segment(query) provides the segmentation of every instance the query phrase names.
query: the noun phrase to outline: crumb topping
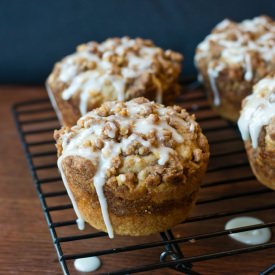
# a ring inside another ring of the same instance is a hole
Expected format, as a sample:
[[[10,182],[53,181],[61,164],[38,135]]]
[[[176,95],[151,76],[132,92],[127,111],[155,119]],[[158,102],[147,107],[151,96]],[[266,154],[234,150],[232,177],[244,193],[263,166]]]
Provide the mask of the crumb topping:
[[[79,119],[77,125],[71,128],[66,128],[56,133],[56,137],[58,140],[58,150],[61,157],[72,155],[79,155],[92,161],[95,167],[97,167],[97,172],[94,177],[94,182],[99,177],[107,181],[112,176],[117,177],[117,181],[121,182],[121,175],[126,177],[127,171],[134,170],[135,177],[145,179],[150,171],[144,172],[142,167],[148,165],[159,166],[168,168],[172,167],[181,172],[183,168],[182,161],[198,163],[203,159],[202,151],[206,149],[204,143],[201,147],[196,140],[200,138],[200,129],[193,116],[191,116],[183,109],[178,106],[168,107],[152,102],[144,98],[138,98],[127,102],[108,102]]]
[[[244,79],[250,81],[253,76],[251,59],[254,53],[258,54],[264,61],[269,62],[275,57],[275,53],[274,49],[275,45],[275,22],[265,16],[260,16],[250,20],[245,20],[238,24],[236,22],[226,19],[217,25],[211,33],[197,47],[196,60],[197,61],[210,55],[214,60],[218,60],[218,62],[213,62],[210,67],[220,64],[237,64],[242,66],[245,70]]]
[[[121,38],[116,38],[108,39],[102,43],[90,42],[77,47],[77,52],[64,58],[61,62],[57,64],[57,72],[58,70],[57,80],[65,85],[62,95],[63,100],[69,100],[75,96],[79,96],[79,108],[82,115],[87,112],[88,99],[91,97],[96,98],[101,96],[103,89],[106,94],[115,93],[114,99],[122,101],[126,99],[131,85],[138,78],[143,77],[144,80],[149,77],[154,85],[158,88],[156,99],[158,102],[162,102],[162,92],[177,79],[180,72],[180,63],[182,59],[182,55],[170,50],[164,50],[155,46],[151,40],[144,40],[140,38],[134,39],[125,37]]]
[[[266,16],[261,16],[238,23],[231,20],[226,19],[219,23],[213,30],[198,46],[196,50],[195,63],[198,68],[206,67],[207,75],[214,97],[214,105],[219,106],[220,104],[219,92],[216,83],[216,78],[220,76],[224,72],[229,73],[227,69],[232,68],[240,71],[243,80],[247,82],[252,82],[252,84],[260,78],[274,71],[275,65],[275,22],[270,18]],[[200,75],[201,80],[204,81],[203,77],[207,76]]]

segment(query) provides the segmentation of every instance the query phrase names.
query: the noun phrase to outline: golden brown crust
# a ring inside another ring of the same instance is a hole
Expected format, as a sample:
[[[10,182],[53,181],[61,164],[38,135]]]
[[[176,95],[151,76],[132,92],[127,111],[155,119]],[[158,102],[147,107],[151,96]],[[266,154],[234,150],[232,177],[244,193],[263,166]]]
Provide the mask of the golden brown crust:
[[[125,83],[125,91],[123,91],[123,100],[129,100],[137,97],[144,96],[151,100],[156,100],[159,96],[160,90],[162,94],[162,101],[166,104],[170,104],[179,93],[179,89],[178,78],[181,71],[181,65],[182,55],[170,50],[165,51],[155,46],[152,41],[138,38],[133,40],[125,37],[109,39],[100,44],[93,42],[81,45],[77,48],[77,52],[72,55],[65,58],[54,66],[54,68],[47,81],[47,86],[50,97],[56,101],[57,108],[60,113],[59,117],[63,125],[69,126],[73,126],[81,115],[80,107],[80,98],[85,88],[81,87],[68,99],[63,99],[62,95],[65,90],[70,88],[75,78],[88,72],[97,72],[102,76],[110,78],[111,83],[114,77],[124,79]],[[95,91],[91,89],[90,95],[87,101],[87,112],[100,106],[104,101],[119,100],[118,95],[114,88],[102,85],[101,91]],[[132,56],[137,57],[138,61],[130,62]],[[68,72],[74,71],[74,73],[63,76],[67,69]],[[127,76],[127,69],[133,75]],[[99,67],[102,62],[105,62],[103,68]],[[142,62],[147,62],[144,66]],[[96,61],[89,60],[94,58]],[[90,76],[97,78],[98,76]]]
[[[77,126],[70,128],[63,128],[55,133],[59,157],[64,154],[64,144],[70,144],[76,135],[85,129],[99,125],[102,130],[101,134],[82,142],[81,146],[86,146],[97,154],[102,151],[106,143],[114,140],[119,144],[127,141],[127,145],[118,156],[114,156],[112,160],[112,167],[106,171],[106,179],[103,189],[108,205],[108,211],[115,234],[124,235],[147,235],[167,229],[184,220],[195,202],[202,178],[205,172],[209,157],[209,148],[208,143],[199,126],[187,112],[178,106],[164,108],[157,104],[151,103],[145,99],[139,98],[126,103],[107,103],[79,120]],[[99,202],[93,181],[98,168],[94,161],[79,156],[68,154],[62,161],[63,170],[80,211],[86,221],[96,228],[105,231],[107,230],[103,221]],[[148,131],[148,133],[139,134],[136,128],[136,123],[143,120],[153,121],[154,126],[161,122],[164,128],[155,132]],[[159,161],[162,145],[173,151],[165,163],[160,165]],[[171,130],[165,130],[164,122],[167,118],[168,124],[167,129],[174,129],[184,138],[180,143],[176,142]],[[136,104],[133,108],[140,108],[139,113],[129,115],[132,104]],[[150,142],[152,148],[144,146],[139,142],[139,138]],[[136,140],[130,144],[129,139],[133,134],[137,135]],[[111,125],[109,119],[116,115],[115,125]],[[125,127],[125,121],[134,127]]]
[[[119,235],[142,236],[149,235],[157,232],[161,232],[166,230],[176,225],[185,220],[192,208],[195,202],[195,199],[192,200],[189,205],[182,205],[178,207],[174,207],[167,211],[163,212],[159,212],[155,213],[151,211],[142,215],[138,215],[132,214],[121,216],[115,215],[112,213],[110,213],[111,224],[115,225],[114,230],[115,234]],[[102,231],[106,231],[105,225],[103,221],[100,208],[95,209],[88,207],[83,207],[83,212],[82,213],[88,223],[92,225],[95,228]]]
[[[121,194],[129,195],[129,190],[122,190],[125,192],[114,192],[114,190],[109,190],[108,185],[104,186],[104,191],[108,205],[108,210],[113,229],[115,234],[120,235],[143,236],[166,230],[185,220],[190,212],[196,201],[199,188],[199,184],[205,172],[207,163],[204,163],[195,174],[193,174],[185,184],[178,182],[168,188],[162,190],[160,188],[156,190],[148,189],[135,190],[127,200]],[[79,166],[80,162],[76,159],[72,162],[68,161],[69,157],[64,160],[63,165],[67,179],[81,213],[86,222],[87,222],[95,228],[102,231],[107,231],[102,216],[101,208],[95,190],[90,183],[91,179],[88,174],[91,169],[89,165],[83,165]],[[74,173],[76,169],[80,173]]]
[[[264,127],[261,131],[258,142],[258,148],[253,148],[250,141],[246,141],[245,144],[250,164],[254,174],[261,183],[274,190],[275,190],[275,141],[274,137],[275,121],[275,117],[268,126]]]

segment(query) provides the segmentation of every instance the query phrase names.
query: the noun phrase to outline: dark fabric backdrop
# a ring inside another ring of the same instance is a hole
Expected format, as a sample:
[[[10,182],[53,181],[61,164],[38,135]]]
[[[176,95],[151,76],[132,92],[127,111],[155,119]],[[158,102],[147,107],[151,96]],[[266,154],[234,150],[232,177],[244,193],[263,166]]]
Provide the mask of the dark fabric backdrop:
[[[0,0],[0,83],[42,83],[52,68],[54,62],[74,51],[76,45],[91,40],[101,41],[109,37],[128,35],[132,37],[138,36],[153,39],[157,45],[182,52],[185,56],[183,75],[194,74],[195,70],[193,63],[194,50],[196,46],[209,32],[214,25],[226,17],[236,20],[240,20],[263,14],[275,17],[275,0],[251,0],[247,1],[235,0],[111,0],[78,0]]]

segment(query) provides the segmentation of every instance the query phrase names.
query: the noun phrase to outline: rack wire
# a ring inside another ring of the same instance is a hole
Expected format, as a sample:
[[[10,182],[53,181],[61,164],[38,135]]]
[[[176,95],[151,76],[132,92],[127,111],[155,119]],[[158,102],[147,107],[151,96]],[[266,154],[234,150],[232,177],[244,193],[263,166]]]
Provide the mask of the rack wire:
[[[275,193],[258,183],[251,171],[239,133],[235,126],[220,118],[210,107],[201,88],[189,83],[184,90],[177,103],[195,115],[210,143],[211,151],[211,159],[196,207],[189,218],[183,223],[165,232],[147,237],[134,238],[128,237],[118,237],[110,241],[105,232],[98,232],[88,226],[83,232],[76,229],[75,215],[57,170],[56,161],[56,152],[52,135],[54,130],[60,127],[59,123],[48,98],[44,98],[15,104],[12,109],[15,121],[45,218],[64,274],[71,274],[76,272],[73,266],[73,259],[94,256],[101,256],[104,265],[98,270],[98,274],[129,274],[150,271],[150,274],[166,274],[174,271],[192,275],[200,274],[217,266],[217,271],[222,268],[226,271],[239,272],[239,262],[248,260],[240,256],[249,254],[250,260],[254,254],[256,259],[258,251],[271,249],[263,262],[263,269],[259,274],[266,275],[275,270],[274,264],[270,261],[274,260],[274,252],[275,244],[274,240],[264,244],[245,246],[229,238],[228,234],[267,227],[271,228],[275,226],[274,210],[275,206]],[[264,220],[264,224],[242,227],[230,230],[224,230],[224,224],[228,219],[239,215],[251,215],[256,216]],[[115,270],[109,270],[108,265],[115,266]],[[127,254],[127,263],[122,259]]]

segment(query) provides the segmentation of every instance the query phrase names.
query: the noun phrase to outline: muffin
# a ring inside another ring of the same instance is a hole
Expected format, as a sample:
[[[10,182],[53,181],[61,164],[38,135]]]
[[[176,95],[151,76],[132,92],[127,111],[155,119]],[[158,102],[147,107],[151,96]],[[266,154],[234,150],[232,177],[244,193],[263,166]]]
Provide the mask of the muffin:
[[[147,235],[165,230],[183,221],[191,210],[196,200],[202,178],[205,172],[209,157],[209,147],[206,137],[202,134],[201,129],[192,116],[179,106],[165,108],[163,105],[152,102],[144,98],[137,98],[127,102],[107,102],[80,118],[74,127],[64,127],[55,132],[58,152],[58,165],[69,195],[72,200],[81,228],[84,220],[97,229],[107,232],[112,239],[114,234],[136,236]]]
[[[144,40],[140,38],[134,39],[125,37],[108,39],[102,43],[92,42],[78,46],[76,52],[66,57],[56,64],[46,83],[49,96],[56,111],[59,119],[62,124],[68,126],[73,126],[81,116],[95,108],[100,107],[103,102],[115,100],[126,101],[137,97],[144,96],[149,99],[166,104],[171,103],[175,97],[179,92],[178,78],[181,71],[181,67],[182,55],[170,50],[164,50],[154,45],[151,40]]]
[[[252,170],[259,181],[271,189],[275,190],[275,73],[263,79],[255,85],[252,94],[244,99],[242,108],[241,115],[238,121],[238,125],[243,139],[245,141],[245,145]]]
[[[254,84],[267,75],[275,71],[275,24],[273,20],[266,16],[261,16],[250,20],[245,20],[238,24],[230,20],[226,19],[219,23],[207,37],[197,46],[195,57],[195,64],[199,72],[199,78],[204,84],[213,107],[224,117],[234,122],[238,120],[242,100],[251,93]]]

